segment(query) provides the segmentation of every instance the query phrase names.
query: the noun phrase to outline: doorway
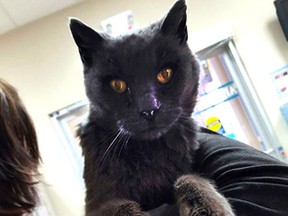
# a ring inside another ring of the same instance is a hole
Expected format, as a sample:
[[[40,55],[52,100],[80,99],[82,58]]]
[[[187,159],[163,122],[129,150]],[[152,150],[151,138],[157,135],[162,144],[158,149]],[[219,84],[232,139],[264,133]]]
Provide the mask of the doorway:
[[[251,83],[244,66],[237,51],[232,38],[228,38],[201,50],[196,53],[200,63],[200,84],[198,101],[193,116],[200,124],[231,138],[248,144],[258,149],[266,152],[276,157],[280,158],[277,148],[277,140],[274,135],[272,128]]]

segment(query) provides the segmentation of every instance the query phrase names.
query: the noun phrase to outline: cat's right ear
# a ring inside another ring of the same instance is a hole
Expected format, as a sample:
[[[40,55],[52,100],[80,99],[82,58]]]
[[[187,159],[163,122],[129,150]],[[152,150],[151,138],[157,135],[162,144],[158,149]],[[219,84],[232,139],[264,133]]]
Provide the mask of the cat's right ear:
[[[79,20],[75,18],[70,18],[69,26],[73,37],[76,44],[77,44],[82,61],[85,65],[90,66],[92,65],[93,58],[93,54],[94,50],[96,50],[104,40],[101,36],[101,35],[85,24]]]
[[[187,41],[188,37],[186,22],[187,15],[186,13],[187,7],[185,1],[186,0],[178,0],[172,7],[166,16],[163,20],[161,26],[161,32],[166,35],[171,35],[177,38],[180,42],[180,43],[184,43]]]

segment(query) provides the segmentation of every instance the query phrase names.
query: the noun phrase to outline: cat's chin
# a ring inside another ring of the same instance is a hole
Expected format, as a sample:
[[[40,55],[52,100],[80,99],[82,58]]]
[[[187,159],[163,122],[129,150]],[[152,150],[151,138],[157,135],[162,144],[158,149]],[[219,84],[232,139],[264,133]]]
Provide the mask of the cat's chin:
[[[158,139],[164,135],[168,132],[168,128],[166,126],[166,128],[154,130],[150,129],[152,130],[147,130],[139,132],[140,133],[135,134],[135,137],[140,138],[140,139],[149,141]]]
[[[150,141],[158,139],[167,134],[179,119],[179,116],[175,116],[177,117],[173,120],[169,119],[169,120],[158,122],[143,122],[130,125],[128,124],[123,124],[126,122],[122,121],[117,121],[118,127],[122,132],[123,134],[127,134],[137,140],[141,140]]]
[[[156,131],[154,132],[146,132],[139,134],[138,138],[141,137],[141,139],[149,141],[153,140],[158,139],[164,135],[167,131],[160,131],[156,132]]]

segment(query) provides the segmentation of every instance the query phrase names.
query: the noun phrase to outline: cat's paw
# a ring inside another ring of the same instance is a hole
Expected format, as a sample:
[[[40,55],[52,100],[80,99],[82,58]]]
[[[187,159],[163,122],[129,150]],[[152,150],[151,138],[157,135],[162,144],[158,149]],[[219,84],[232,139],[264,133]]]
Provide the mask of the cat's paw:
[[[181,177],[177,180],[175,184],[176,196],[177,201],[180,211],[181,216],[234,216],[232,209],[227,200],[218,192],[216,190],[212,184],[207,180],[199,176],[191,174],[192,175],[186,175]]]
[[[119,205],[117,213],[116,212],[115,216],[149,216],[149,214],[141,211],[141,209],[138,203],[131,201],[127,202],[122,203],[124,204]]]
[[[95,209],[86,209],[86,216],[149,216],[149,214],[141,211],[140,205],[136,202],[130,200],[120,199],[116,199],[103,203],[99,208]]]

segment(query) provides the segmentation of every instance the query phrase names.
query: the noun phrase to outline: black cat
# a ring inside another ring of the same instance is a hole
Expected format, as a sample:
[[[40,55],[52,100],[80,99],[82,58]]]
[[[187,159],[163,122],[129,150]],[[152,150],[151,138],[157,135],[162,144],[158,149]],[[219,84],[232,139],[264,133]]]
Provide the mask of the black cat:
[[[187,44],[186,9],[185,1],[179,0],[174,5],[166,16],[160,21],[146,28],[124,36],[113,38],[104,33],[98,33],[78,20],[71,19],[70,26],[73,37],[78,47],[84,67],[84,73],[86,92],[90,102],[90,112],[88,120],[79,130],[85,163],[84,177],[87,189],[86,196],[86,215],[112,216],[141,215],[146,215],[145,211],[159,206],[164,203],[178,203],[181,215],[233,215],[231,208],[227,202],[212,186],[208,181],[191,173],[193,169],[193,156],[198,145],[195,139],[195,126],[191,117],[196,101],[199,71],[197,63]]]

